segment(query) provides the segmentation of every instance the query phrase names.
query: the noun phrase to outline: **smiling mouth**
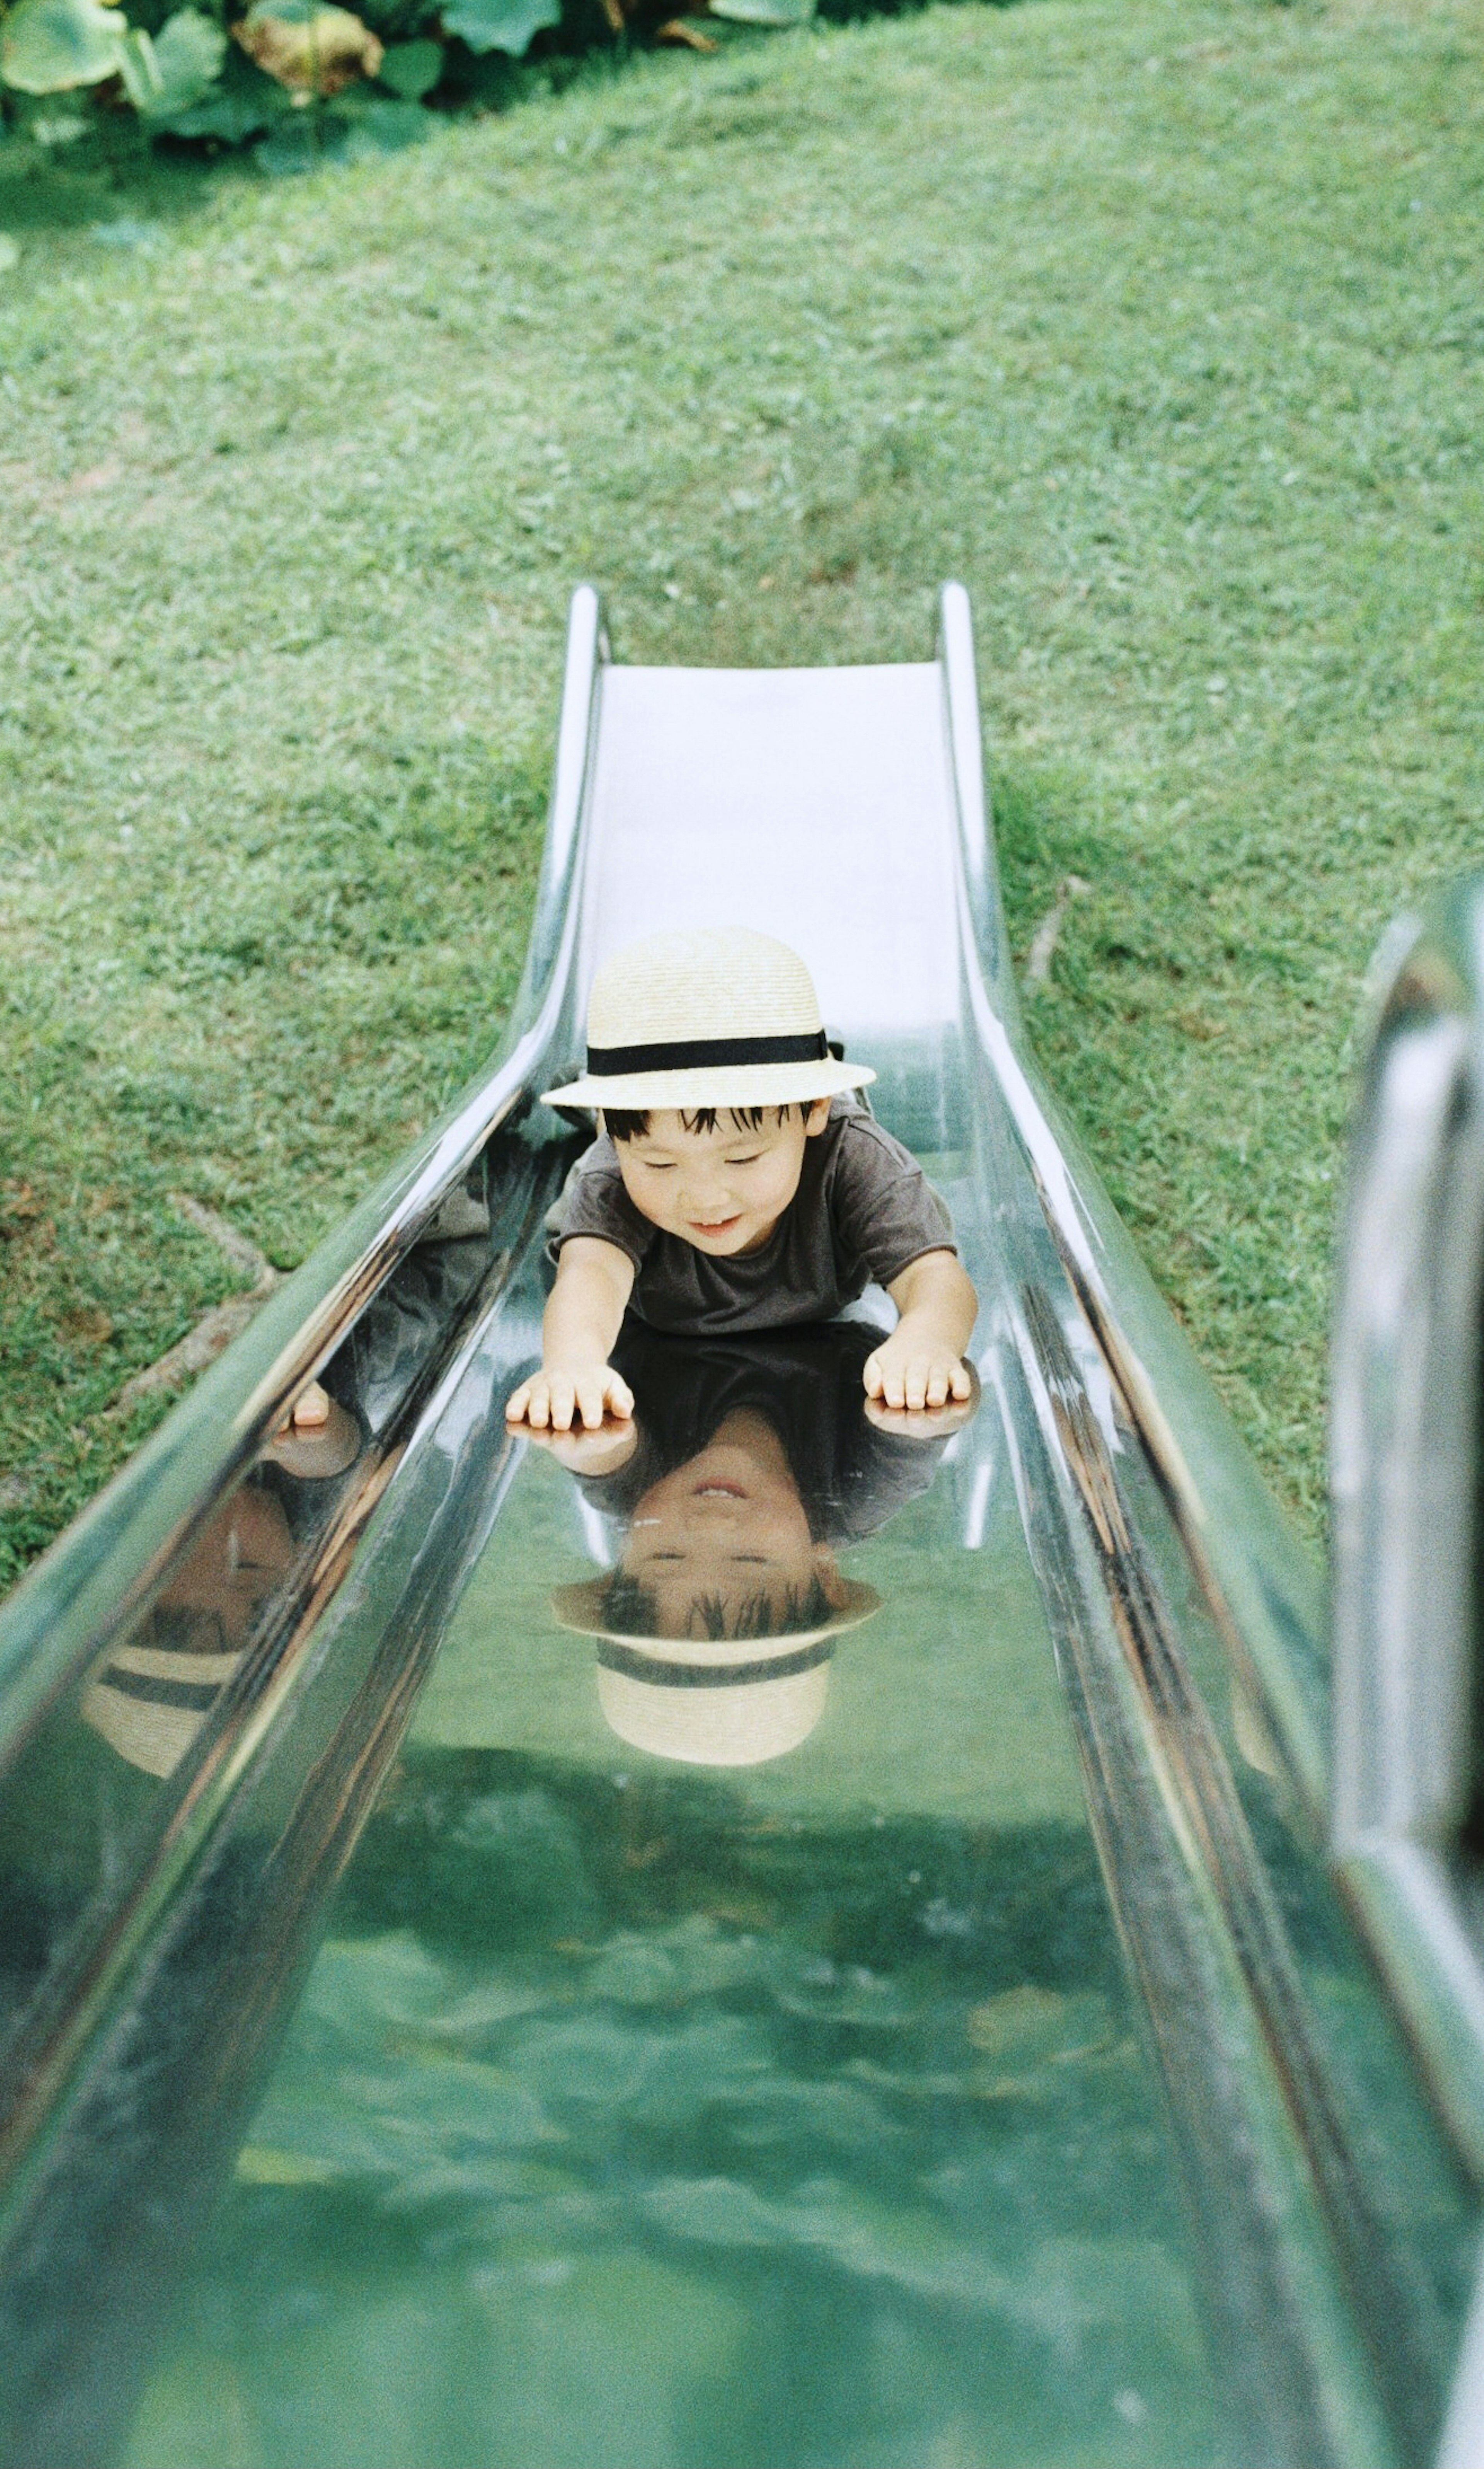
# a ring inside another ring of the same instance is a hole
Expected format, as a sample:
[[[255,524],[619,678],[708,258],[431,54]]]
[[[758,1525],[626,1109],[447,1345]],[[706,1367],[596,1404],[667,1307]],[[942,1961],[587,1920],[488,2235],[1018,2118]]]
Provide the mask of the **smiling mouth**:
[[[715,1237],[727,1234],[742,1221],[739,1213],[723,1220],[713,1223],[692,1221],[692,1232],[706,1236]]]
[[[730,1500],[743,1501],[748,1497],[742,1487],[735,1483],[722,1480],[710,1480],[695,1487],[692,1496],[696,1498],[722,1498]]]

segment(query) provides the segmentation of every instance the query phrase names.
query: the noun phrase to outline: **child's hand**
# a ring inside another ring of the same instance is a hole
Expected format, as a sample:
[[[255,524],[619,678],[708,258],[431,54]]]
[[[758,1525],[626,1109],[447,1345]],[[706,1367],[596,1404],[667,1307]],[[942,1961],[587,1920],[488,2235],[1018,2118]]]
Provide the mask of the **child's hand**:
[[[971,1377],[964,1361],[937,1339],[925,1333],[900,1328],[870,1355],[862,1369],[866,1395],[893,1409],[915,1411],[945,1406],[949,1399],[968,1400],[971,1395]]]
[[[544,1366],[516,1389],[506,1405],[506,1418],[509,1422],[528,1421],[535,1430],[570,1431],[578,1420],[588,1430],[598,1430],[607,1411],[622,1421],[632,1417],[633,1395],[622,1377],[605,1362]]]

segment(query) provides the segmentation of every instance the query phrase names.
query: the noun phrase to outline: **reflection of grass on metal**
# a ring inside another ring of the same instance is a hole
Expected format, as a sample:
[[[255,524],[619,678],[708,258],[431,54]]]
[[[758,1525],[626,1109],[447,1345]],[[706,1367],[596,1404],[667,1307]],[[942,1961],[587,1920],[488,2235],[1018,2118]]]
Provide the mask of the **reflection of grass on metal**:
[[[799,2457],[802,2427],[822,2457],[854,2457],[880,2411],[882,2322],[910,2356],[915,2405],[981,2434],[1014,2404],[1094,2456],[1114,2390],[1137,2391],[1154,2459],[1209,2457],[1207,2368],[1190,2299],[1176,2187],[1152,2182],[1146,2157],[1156,2120],[1094,1858],[1081,1824],[1005,1828],[909,1817],[761,1825],[730,1782],[649,1771],[625,1786],[565,1761],[411,1750],[363,1841],[283,2062],[242,2153],[180,2342],[146,2407],[161,2454],[184,2441],[193,2383],[230,2366],[246,2426],[268,2401],[256,2292],[293,2273],[336,2291],[310,2337],[271,2343],[276,2407],[293,2410],[360,2315],[337,2263],[350,2250],[381,2322],[426,2321],[435,2342],[479,2291],[519,2361],[526,2307],[519,2257],[545,2257],[537,2323],[564,2325],[559,2411],[602,2410],[601,2441],[565,2427],[575,2457],[653,2457],[656,2426],[683,2411],[695,2449],[711,2457],[719,2407],[755,2457]],[[515,2367],[440,2386],[470,2456],[514,2457],[502,2418],[525,2381]],[[422,2388],[423,2332],[377,2351],[361,2407],[374,2413],[387,2386]],[[439,2320],[395,2302],[432,2252],[444,2256]],[[651,2370],[634,2373],[658,2273],[666,2336]],[[728,2329],[727,2378],[690,2329],[720,2307]],[[1064,2288],[1073,2256],[1089,2338],[1066,2342]],[[395,2076],[397,2133],[386,2132],[384,2102]]]
[[[1204,0],[1178,26],[1152,0],[1055,1],[808,33],[707,61],[676,50],[309,190],[105,157],[103,138],[0,149],[0,224],[24,243],[0,284],[0,356],[7,381],[4,773],[0,1140],[8,1236],[0,1311],[0,1570],[13,1571],[103,1477],[142,1422],[102,1419],[123,1386],[228,1291],[221,1258],[168,1204],[189,1188],[288,1266],[491,1044],[523,948],[568,585],[593,568],[626,657],[732,663],[923,657],[935,584],[952,566],[974,590],[1011,926],[1021,966],[1062,881],[1083,877],[1035,1006],[1035,1036],[1148,1255],[1272,1475],[1315,1516],[1327,1270],[1346,1041],[1361,964],[1381,924],[1425,879],[1473,857],[1480,802],[1473,505],[1478,227],[1468,201],[1479,57],[1462,9],[1400,1],[1320,16]],[[656,242],[653,195],[680,185],[686,207]]]

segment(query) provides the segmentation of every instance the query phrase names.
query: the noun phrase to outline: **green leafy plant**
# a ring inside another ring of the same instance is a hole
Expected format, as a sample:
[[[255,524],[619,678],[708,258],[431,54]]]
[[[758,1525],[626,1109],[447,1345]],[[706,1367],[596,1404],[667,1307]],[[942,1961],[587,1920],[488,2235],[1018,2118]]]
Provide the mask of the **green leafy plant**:
[[[477,56],[498,50],[513,58],[523,57],[537,33],[559,24],[561,14],[560,0],[455,0],[443,13],[445,31],[462,40]]]
[[[121,48],[120,70],[129,100],[145,121],[169,121],[199,104],[219,77],[226,50],[226,36],[221,28],[194,9],[178,10],[154,37],[142,28],[130,28]]]
[[[121,11],[101,5],[101,0],[19,0],[0,24],[0,76],[8,85],[28,95],[40,96],[92,86],[122,73],[124,52],[129,30]]]
[[[389,46],[384,52],[379,73],[380,81],[392,93],[405,102],[418,103],[437,85],[443,73],[445,55],[443,44],[430,39],[422,38]]]
[[[4,97],[79,96],[67,135],[83,136],[97,118],[130,106],[151,138],[231,147],[255,145],[262,169],[284,173],[416,144],[430,129],[429,103],[447,108],[500,93],[507,64],[524,61],[534,49],[580,53],[596,40],[642,38],[716,49],[707,22],[727,21],[739,31],[796,27],[813,18],[819,0],[702,0],[685,18],[669,17],[663,0],[360,0],[366,15],[329,0],[201,0],[159,19],[153,0],[0,0],[0,119],[17,112]],[[19,117],[44,142],[55,142],[54,124],[21,106]],[[131,22],[128,6],[139,5],[144,22]]]

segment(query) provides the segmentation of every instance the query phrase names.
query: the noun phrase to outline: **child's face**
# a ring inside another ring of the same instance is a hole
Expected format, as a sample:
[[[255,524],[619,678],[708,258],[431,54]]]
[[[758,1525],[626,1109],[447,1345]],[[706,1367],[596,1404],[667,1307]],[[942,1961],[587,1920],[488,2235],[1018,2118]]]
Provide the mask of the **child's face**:
[[[741,1128],[723,1112],[711,1131],[690,1130],[677,1111],[655,1111],[646,1134],[614,1143],[625,1188],[640,1213],[657,1227],[718,1258],[748,1253],[765,1243],[799,1187],[807,1139],[824,1131],[830,1101],[822,1099],[803,1113],[798,1107],[765,1113],[758,1132]]]
[[[788,1604],[818,1577],[831,1602],[844,1599],[841,1581],[829,1547],[814,1543],[797,1487],[781,1443],[764,1418],[745,1408],[728,1416],[703,1452],[651,1487],[637,1505],[621,1566],[655,1597],[656,1634],[672,1639],[700,1634],[698,1604],[721,1608],[724,1634],[732,1635],[744,1604],[754,1618],[754,1634],[771,1635],[783,1622]]]

